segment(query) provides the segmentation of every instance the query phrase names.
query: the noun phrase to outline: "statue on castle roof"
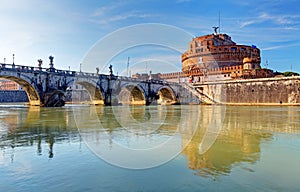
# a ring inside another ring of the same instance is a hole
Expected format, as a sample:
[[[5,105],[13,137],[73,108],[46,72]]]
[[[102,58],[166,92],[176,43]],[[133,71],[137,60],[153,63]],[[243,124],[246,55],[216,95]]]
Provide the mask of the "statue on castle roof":
[[[218,27],[214,27],[216,26],[212,27],[214,30],[214,35],[217,35],[218,33],[218,31],[216,31],[220,28]]]

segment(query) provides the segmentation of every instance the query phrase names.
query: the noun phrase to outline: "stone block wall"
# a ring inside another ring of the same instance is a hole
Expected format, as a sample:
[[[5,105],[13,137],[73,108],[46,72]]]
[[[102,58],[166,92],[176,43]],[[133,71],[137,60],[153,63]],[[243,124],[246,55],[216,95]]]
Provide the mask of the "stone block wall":
[[[6,103],[15,102],[28,102],[28,98],[26,92],[22,90],[7,90],[3,91],[0,91],[0,102],[8,102]]]
[[[21,90],[7,90],[3,91],[0,91],[0,102],[4,103],[19,102],[29,102],[28,99],[28,97],[25,91]],[[67,91],[65,95],[66,97],[66,102],[76,101],[79,102],[83,102],[90,101],[90,98],[88,94],[85,90],[76,90],[72,91]],[[73,96],[73,101],[72,99]]]
[[[249,105],[253,104],[280,105],[300,105],[300,77],[294,77],[268,78],[260,79],[238,80],[230,81],[218,82],[202,84],[203,85],[197,85],[197,89],[215,100],[225,104],[242,104]]]

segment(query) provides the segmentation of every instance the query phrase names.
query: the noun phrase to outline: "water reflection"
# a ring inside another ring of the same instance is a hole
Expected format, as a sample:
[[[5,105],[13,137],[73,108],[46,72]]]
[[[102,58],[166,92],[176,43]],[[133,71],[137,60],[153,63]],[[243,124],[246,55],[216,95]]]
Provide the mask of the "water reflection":
[[[28,107],[30,108],[21,107],[19,108],[4,108],[0,109],[1,113],[0,114],[0,131],[0,148],[4,149],[9,148],[32,146],[37,145],[37,154],[42,156],[42,148],[43,142],[47,143],[48,147],[48,157],[52,159],[54,155],[54,151],[53,147],[55,142],[59,143],[61,142],[65,142],[65,140],[78,140],[78,136],[77,129],[73,124],[69,122],[69,119],[72,118],[71,114],[71,110],[66,108],[58,108],[56,109],[50,108]]]
[[[180,129],[187,126],[191,130],[196,128],[199,111],[197,107],[165,106],[116,106],[112,107],[105,107],[102,109],[92,107],[90,108],[74,110],[76,123],[84,140],[93,152],[109,163],[118,166],[135,169],[142,169],[160,165],[172,159],[181,152],[182,148]],[[194,121],[188,121],[188,118],[194,118]]]
[[[196,172],[194,173],[203,177],[214,177],[216,176],[230,173],[232,167],[240,163],[245,162],[254,163],[260,159],[261,151],[260,144],[273,139],[273,133],[300,133],[300,108],[296,107],[226,107],[226,116],[221,130],[216,141],[206,153],[202,154],[199,150],[199,146],[203,140],[205,130],[200,127],[206,124],[205,119],[209,119],[206,113],[201,113],[201,119],[204,120],[197,130],[188,146],[184,149],[182,153],[187,156],[188,162],[187,166]],[[250,168],[248,171],[252,171]]]
[[[173,137],[177,139],[174,145],[179,141],[183,149],[182,153],[188,161],[187,168],[194,170],[196,175],[203,177],[213,177],[230,173],[233,167],[242,162],[256,163],[261,157],[261,144],[273,139],[274,133],[300,133],[300,107],[237,107],[231,106],[215,108],[211,106],[146,106],[107,107],[101,106],[93,108],[86,106],[77,107],[51,108],[37,108],[33,107],[27,108],[0,108],[0,147],[2,151],[19,147],[36,147],[36,154],[41,156],[46,149],[48,158],[53,158],[55,154],[55,143],[79,142],[80,138],[77,130],[78,122],[74,120],[74,116],[72,112],[78,110],[82,116],[75,116],[75,118],[81,118],[80,123],[82,134],[89,134],[91,141],[100,144],[101,150],[111,150],[115,148],[115,144],[119,144],[134,148],[141,149],[147,148],[153,144],[157,145],[164,142],[166,138]],[[100,122],[102,129],[95,128],[95,122]],[[193,113],[197,115],[196,122],[194,117],[186,114]],[[149,156],[149,161],[156,160]],[[197,130],[193,127],[198,124]],[[162,150],[159,155],[164,155]],[[219,123],[223,125],[218,128]],[[104,131],[106,136],[103,136]]]

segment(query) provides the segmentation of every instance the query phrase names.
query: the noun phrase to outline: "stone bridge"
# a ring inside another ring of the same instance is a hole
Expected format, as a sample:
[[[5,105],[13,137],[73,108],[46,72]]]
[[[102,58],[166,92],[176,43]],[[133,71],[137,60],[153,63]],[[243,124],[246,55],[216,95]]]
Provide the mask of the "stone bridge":
[[[91,103],[97,105],[116,105],[120,104],[135,105],[166,104],[176,104],[189,102],[187,98],[189,94],[187,90],[177,83],[169,83],[159,80],[150,80],[144,81],[126,77],[116,76],[112,74],[108,75],[92,73],[88,73],[65,70],[58,70],[53,67],[53,57],[50,57],[50,68],[42,68],[40,59],[38,67],[23,66],[12,64],[0,63],[0,78],[11,80],[19,84],[27,94],[30,105],[35,106],[56,107],[65,105],[65,94],[74,84],[78,84],[88,91],[91,101]]]

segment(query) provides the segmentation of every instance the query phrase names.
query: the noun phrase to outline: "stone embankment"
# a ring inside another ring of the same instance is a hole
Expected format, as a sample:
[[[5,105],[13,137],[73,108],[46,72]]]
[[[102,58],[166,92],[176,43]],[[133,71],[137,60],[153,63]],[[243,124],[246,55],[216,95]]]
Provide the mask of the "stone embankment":
[[[224,104],[243,105],[300,105],[300,76],[296,76],[292,77],[268,78],[256,79],[238,80],[234,80],[218,82],[210,82],[198,84],[194,84],[194,87],[201,93],[206,95],[211,98],[218,103]]]

